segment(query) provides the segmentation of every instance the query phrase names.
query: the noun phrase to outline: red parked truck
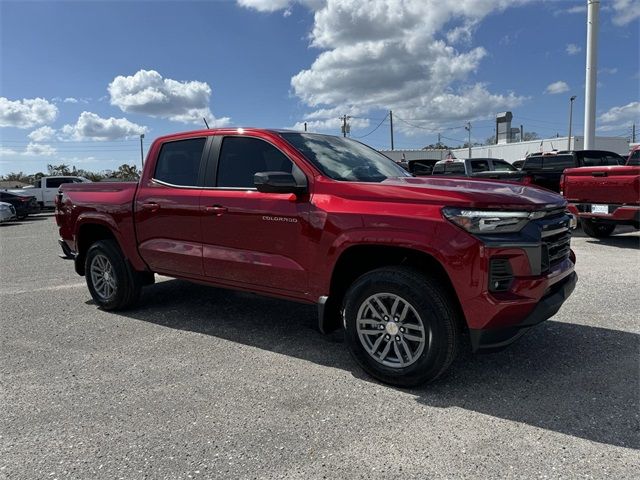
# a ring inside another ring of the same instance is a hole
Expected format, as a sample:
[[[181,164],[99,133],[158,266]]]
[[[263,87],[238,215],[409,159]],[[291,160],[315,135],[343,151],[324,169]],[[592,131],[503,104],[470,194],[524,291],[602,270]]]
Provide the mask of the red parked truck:
[[[75,260],[76,273],[84,275],[93,299],[105,311],[131,307],[138,297],[142,286],[153,282],[154,273],[318,305],[320,331],[345,328],[346,343],[357,362],[375,378],[406,387],[438,378],[454,360],[463,338],[469,338],[473,351],[503,348],[533,326],[556,314],[577,283],[565,200],[555,193],[522,185],[467,179],[415,178],[386,157],[360,143],[347,138],[297,132],[255,129],[218,129],[183,133],[159,138],[152,144],[139,182],[62,185],[55,213],[64,252]]]
[[[588,235],[595,238],[603,238],[612,234],[617,225],[630,225],[637,229],[640,228],[640,166],[628,166],[589,167],[566,169],[561,179],[561,192],[577,211],[584,232]]]

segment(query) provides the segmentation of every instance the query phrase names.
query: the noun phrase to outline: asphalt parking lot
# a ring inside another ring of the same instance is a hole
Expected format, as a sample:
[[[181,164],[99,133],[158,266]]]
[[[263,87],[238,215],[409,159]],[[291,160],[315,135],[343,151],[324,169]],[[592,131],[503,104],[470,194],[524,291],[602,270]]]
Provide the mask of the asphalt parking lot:
[[[573,241],[580,280],[575,292],[556,317],[535,329],[508,350],[497,354],[470,356],[456,363],[449,376],[421,389],[403,390],[378,384],[362,373],[348,355],[339,333],[323,336],[314,330],[316,308],[164,278],[145,290],[138,308],[118,315],[97,310],[82,279],[74,273],[72,263],[58,258],[57,233],[52,215],[44,214],[0,228],[0,478],[462,478],[637,478],[640,455],[639,295],[640,235],[632,231],[600,242],[577,233]]]

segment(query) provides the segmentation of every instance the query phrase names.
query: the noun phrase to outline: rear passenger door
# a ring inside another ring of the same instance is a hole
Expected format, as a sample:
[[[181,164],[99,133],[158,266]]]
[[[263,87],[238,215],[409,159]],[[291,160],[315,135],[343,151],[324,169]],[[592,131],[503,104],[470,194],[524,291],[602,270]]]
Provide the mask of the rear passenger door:
[[[139,185],[135,203],[135,222],[140,254],[150,267],[157,272],[190,276],[203,276],[200,219],[200,197],[204,172],[204,163],[210,142],[209,137],[194,137],[165,142],[160,149],[153,174],[148,180]]]
[[[232,285],[255,287],[260,290],[282,293],[287,290],[294,296],[307,291],[307,263],[309,256],[305,254],[306,237],[304,232],[309,206],[308,196],[296,196],[289,194],[258,192],[253,183],[254,173],[272,171],[292,172],[299,169],[284,153],[267,141],[259,138],[244,136],[226,136],[216,138],[213,156],[201,200],[204,274],[213,279]]]

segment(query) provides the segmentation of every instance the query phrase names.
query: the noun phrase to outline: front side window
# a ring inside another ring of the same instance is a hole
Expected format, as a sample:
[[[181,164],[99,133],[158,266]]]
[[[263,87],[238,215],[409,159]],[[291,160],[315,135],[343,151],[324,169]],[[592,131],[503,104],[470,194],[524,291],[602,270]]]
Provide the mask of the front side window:
[[[483,172],[491,170],[490,169],[488,161],[484,160],[473,160],[471,161],[472,173],[476,173]]]
[[[46,188],[57,188],[66,183],[73,183],[73,179],[69,178],[47,178],[46,181]]]
[[[173,185],[182,186],[197,186],[199,173],[203,150],[206,142],[206,138],[194,138],[191,139],[168,142],[162,145],[156,166],[154,175],[154,179]]]
[[[255,188],[254,181],[254,173],[272,171],[292,173],[293,163],[285,155],[272,145],[260,139],[248,137],[226,137],[222,143],[218,165],[217,187],[246,188]]]
[[[359,142],[346,138],[327,135],[300,133],[282,133],[281,136],[300,152],[325,175],[335,180],[357,182],[381,182],[389,178],[404,177],[412,175],[397,164],[392,160],[373,149]]]
[[[496,171],[517,171],[517,169],[511,164],[503,160],[492,160],[495,172]]]
[[[640,166],[640,150],[636,150],[632,152],[633,153],[629,156],[628,165]]]

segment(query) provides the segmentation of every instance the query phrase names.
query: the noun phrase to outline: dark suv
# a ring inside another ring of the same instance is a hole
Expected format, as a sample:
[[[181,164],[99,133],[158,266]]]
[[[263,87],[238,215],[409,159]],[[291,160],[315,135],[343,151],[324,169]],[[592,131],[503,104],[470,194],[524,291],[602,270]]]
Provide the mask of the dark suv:
[[[560,191],[560,181],[563,171],[568,168],[624,165],[625,161],[623,157],[614,152],[595,150],[577,150],[573,151],[562,151],[551,153],[538,153],[529,155],[525,160],[521,170],[529,176],[529,183],[536,185],[558,192]]]

